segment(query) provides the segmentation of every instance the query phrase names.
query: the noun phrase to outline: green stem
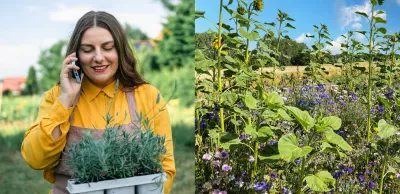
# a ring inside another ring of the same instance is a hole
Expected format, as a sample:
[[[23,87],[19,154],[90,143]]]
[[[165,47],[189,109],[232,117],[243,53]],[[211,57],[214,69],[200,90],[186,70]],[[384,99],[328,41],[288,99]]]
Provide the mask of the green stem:
[[[258,153],[258,149],[259,143],[256,141],[254,149],[254,162],[252,174],[252,177],[255,177],[257,174],[257,167]]]
[[[371,120],[371,112],[372,102],[371,98],[372,94],[372,62],[373,58],[372,54],[373,50],[373,20],[371,17],[370,24],[370,28],[369,47],[369,65],[368,84],[368,104],[367,109],[368,113],[367,128],[367,142],[370,142],[370,138]],[[374,12],[374,5],[372,5],[372,16]]]
[[[246,48],[245,59],[245,63],[247,67],[249,60],[249,40],[250,39],[246,38]],[[252,8],[251,4],[248,9],[248,13],[247,11],[248,16],[248,20],[250,20],[251,14],[251,6]],[[248,23],[246,27],[247,32],[249,31],[250,27],[250,23]]]
[[[383,182],[385,174],[386,168],[387,159],[388,155],[389,141],[389,139],[386,140],[386,145],[385,154],[383,160],[384,160],[382,170],[380,182],[380,192],[378,193],[382,194],[383,188]]]
[[[301,166],[302,164],[301,169],[301,170],[298,184],[296,193],[299,194],[301,194],[301,190],[303,183],[303,179],[305,171],[305,167],[306,161],[305,155],[303,158],[302,156]]]
[[[218,88],[219,94],[223,93],[222,92],[222,88],[221,71],[221,53],[222,47],[221,42],[222,36],[221,38],[222,28],[222,10],[223,2],[224,1],[220,0],[220,6],[219,19],[218,38],[218,59],[217,57],[218,65]],[[220,108],[220,122],[221,132],[225,132],[224,121],[224,115],[223,108]],[[219,105],[223,104],[222,103],[222,95],[220,95],[219,96]]]

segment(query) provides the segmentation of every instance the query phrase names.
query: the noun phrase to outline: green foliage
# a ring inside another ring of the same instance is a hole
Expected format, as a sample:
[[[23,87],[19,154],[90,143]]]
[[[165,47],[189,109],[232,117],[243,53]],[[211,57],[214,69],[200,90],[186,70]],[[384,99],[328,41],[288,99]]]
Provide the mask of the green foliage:
[[[114,127],[112,128],[107,128],[103,134],[103,138],[99,140],[94,137],[87,130],[79,142],[74,142],[68,150],[70,158],[66,160],[67,164],[71,167],[73,173],[72,177],[77,179],[81,183],[92,182],[136,176],[154,174],[162,172],[161,157],[167,152],[164,146],[165,138],[155,134],[150,130],[134,130],[130,134],[122,130],[122,136],[119,135],[120,127]]]
[[[283,39],[279,40],[279,49],[280,57],[276,57],[279,59],[281,67],[282,66],[304,66],[309,64],[310,56],[311,55],[307,53],[303,53],[302,51],[308,48],[305,43],[299,43],[294,40],[288,39]],[[278,43],[278,38],[274,38],[268,39],[266,34],[263,39],[267,41],[264,42],[268,45],[277,45]],[[307,63],[307,59],[308,57],[308,61]]]
[[[182,0],[179,4],[173,7],[174,15],[170,15],[168,18],[168,22],[164,24],[163,39],[158,42],[159,54],[158,58],[158,62],[161,66],[174,67],[179,67],[191,64],[193,63],[194,53],[194,47],[195,43],[194,36],[194,16],[195,18],[194,1],[192,0]]]
[[[394,135],[395,135],[398,130],[396,127],[387,123],[386,122],[385,120],[381,119],[378,123],[378,130],[382,139],[385,139],[390,137]]]
[[[336,182],[336,181],[328,171],[320,171],[314,175],[310,175],[306,177],[305,178],[308,187],[314,191],[323,192],[327,192],[333,189]]]
[[[41,87],[42,91],[46,91],[53,87],[59,80],[60,76],[61,66],[62,62],[65,58],[65,53],[63,53],[63,48],[67,46],[67,42],[63,40],[61,40],[56,43],[49,48],[50,49],[45,49],[40,52],[40,54],[38,62],[39,66],[39,70],[42,76],[39,80],[39,83]]]
[[[324,82],[323,75],[329,74],[328,73],[325,69],[321,67],[320,63],[325,61],[324,60],[324,53],[321,51],[326,47],[324,46],[329,45],[333,46],[331,42],[328,42],[333,40],[329,38],[328,26],[324,25],[325,24],[320,24],[320,27],[314,25],[314,32],[316,32],[316,35],[306,35],[306,37],[312,38],[314,39],[314,43],[311,48],[312,49],[305,52],[309,52],[311,56],[311,62],[307,68],[304,70],[306,70],[305,74],[307,77],[307,79],[311,79],[314,83],[320,83]]]
[[[172,99],[179,99],[181,104],[186,107],[192,106],[194,103],[194,89],[193,84],[195,79],[194,74],[193,66],[188,65],[181,68],[175,68],[171,69],[165,68],[159,71],[151,71],[145,73],[144,79],[154,86],[159,89],[163,96],[171,96],[175,82],[177,82],[177,90],[175,94]]]
[[[9,97],[4,96],[3,98],[2,107],[0,115],[0,121],[10,122],[21,121],[25,121],[29,123],[35,122],[34,121],[38,113],[38,108],[40,101],[40,96],[36,95],[32,96]]]
[[[150,38],[145,33],[138,28],[133,27],[130,25],[126,23],[125,22],[124,29],[126,34],[128,38],[128,39],[139,40],[147,40]]]
[[[278,147],[281,158],[285,160],[287,162],[291,162],[296,159],[305,156],[311,152],[312,151],[312,147],[308,146],[300,147],[298,147],[298,142],[296,136],[293,134],[286,134],[281,137],[278,142]]]
[[[22,90],[22,95],[29,95],[38,94],[39,90],[39,86],[36,75],[36,71],[34,67],[32,66],[29,68],[28,75],[27,79],[25,83],[25,87],[23,91]]]

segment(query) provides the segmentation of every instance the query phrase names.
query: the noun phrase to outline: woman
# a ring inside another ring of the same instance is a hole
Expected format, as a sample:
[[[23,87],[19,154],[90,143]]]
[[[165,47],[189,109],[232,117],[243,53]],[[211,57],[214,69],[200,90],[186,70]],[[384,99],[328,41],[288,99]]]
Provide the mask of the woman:
[[[171,127],[167,110],[158,112],[165,104],[163,99],[156,103],[159,92],[156,88],[146,83],[136,71],[136,61],[123,30],[121,26],[114,16],[102,11],[97,12],[91,11],[80,18],[74,30],[67,49],[67,56],[61,65],[60,82],[44,94],[40,104],[38,118],[25,134],[21,149],[22,155],[31,168],[44,170],[44,178],[55,185],[52,190],[53,194],[66,193],[66,181],[72,176],[65,170],[66,166],[64,161],[59,159],[64,155],[63,149],[71,145],[72,139],[77,138],[82,131],[92,129],[106,129],[105,115],[108,111],[113,118],[110,126],[121,125],[126,129],[139,125],[136,113],[147,113],[146,117],[155,119],[150,126],[155,134],[166,135],[167,156],[162,165],[169,178],[164,184],[164,192],[168,193],[172,186],[172,182],[176,172],[174,160]],[[77,82],[71,75],[72,70],[82,70],[82,82]],[[71,61],[76,61],[80,66],[71,65]],[[110,99],[114,102],[110,108],[108,106]],[[118,90],[114,93],[114,89],[119,82]]]

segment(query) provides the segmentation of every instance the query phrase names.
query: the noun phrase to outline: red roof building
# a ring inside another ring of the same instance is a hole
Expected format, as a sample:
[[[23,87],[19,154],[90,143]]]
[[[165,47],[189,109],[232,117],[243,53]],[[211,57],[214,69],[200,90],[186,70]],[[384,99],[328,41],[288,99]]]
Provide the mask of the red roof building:
[[[5,93],[3,92],[9,91],[13,93],[15,95],[19,95],[24,88],[25,83],[26,81],[26,77],[7,77],[2,80],[0,80],[0,84],[2,87],[0,86],[0,92]]]

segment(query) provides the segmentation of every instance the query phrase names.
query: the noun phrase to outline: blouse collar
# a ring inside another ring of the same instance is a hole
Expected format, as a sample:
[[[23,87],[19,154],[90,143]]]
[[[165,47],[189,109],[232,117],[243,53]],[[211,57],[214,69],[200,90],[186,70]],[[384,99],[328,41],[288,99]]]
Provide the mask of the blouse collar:
[[[113,98],[114,98],[114,91],[116,83],[116,80],[115,80],[111,83],[105,87],[101,89],[96,86],[85,77],[84,77],[82,81],[82,89],[89,101],[92,101],[102,90],[108,97]]]

